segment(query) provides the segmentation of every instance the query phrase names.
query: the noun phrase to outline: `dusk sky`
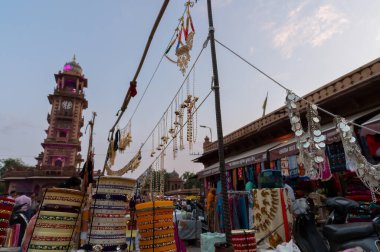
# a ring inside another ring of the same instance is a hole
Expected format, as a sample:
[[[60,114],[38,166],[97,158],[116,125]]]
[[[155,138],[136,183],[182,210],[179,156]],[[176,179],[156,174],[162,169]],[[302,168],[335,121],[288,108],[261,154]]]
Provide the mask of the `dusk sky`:
[[[21,1],[3,1],[0,10],[0,77],[1,97],[0,120],[0,158],[21,158],[26,164],[34,166],[36,162],[34,158],[42,151],[41,143],[46,137],[45,130],[48,126],[46,118],[51,109],[47,97],[55,87],[54,75],[75,55],[88,81],[88,87],[85,91],[89,106],[84,112],[85,126],[90,119],[94,110],[97,114],[94,131],[95,169],[102,169],[106,153],[108,132],[116,120],[116,113],[121,105],[137,67],[153,24],[163,1],[153,0],[126,1],[122,0],[107,1],[103,0],[61,1],[41,0]],[[375,59],[380,56],[380,2],[367,0],[306,1],[242,0],[213,0],[215,37],[278,81],[299,95],[304,95]],[[216,46],[221,90],[221,102],[223,129],[225,135],[259,118],[262,113],[262,105],[268,91],[267,113],[284,105],[285,91],[217,44]],[[127,163],[145,141],[170,103],[184,79],[177,66],[164,58],[132,120],[133,145],[124,153],[117,156],[114,171]],[[144,65],[137,80],[138,93],[131,101],[127,110],[119,124],[122,129],[130,119],[172,36],[184,9],[185,0],[171,0],[155,35]],[[210,131],[198,125],[211,126],[214,140],[217,136],[213,93],[200,108],[198,113],[197,142],[191,151],[187,148],[174,161],[169,147],[164,166],[169,172],[174,169],[181,174],[185,171],[198,172],[203,166],[191,162],[202,150],[203,139]],[[190,84],[201,101],[210,90],[212,71],[209,45],[201,55],[190,78]],[[195,29],[194,46],[191,52],[190,67],[200,51],[208,33],[207,5],[205,0],[198,0],[191,11]],[[143,157],[141,165],[134,173],[126,176],[137,177],[154,161],[150,156],[151,139],[142,148]],[[82,156],[86,156],[88,133],[82,137]],[[169,55],[176,58],[172,50]]]

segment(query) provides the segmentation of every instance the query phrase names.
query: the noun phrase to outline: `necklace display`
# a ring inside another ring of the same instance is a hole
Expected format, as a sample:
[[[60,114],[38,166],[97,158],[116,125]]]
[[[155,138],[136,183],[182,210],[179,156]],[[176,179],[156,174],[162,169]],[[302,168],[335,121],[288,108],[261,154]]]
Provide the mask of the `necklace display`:
[[[297,102],[299,98],[292,92],[288,91],[286,99],[286,102],[288,110],[288,115],[292,126],[292,130],[295,134],[297,142],[297,147],[299,150],[299,163],[304,165],[306,173],[306,175],[312,179],[320,179],[320,173],[324,159],[324,153],[325,143],[326,137],[322,134],[320,126],[320,118],[318,114],[317,107],[315,104],[307,104],[307,111],[308,133],[309,134],[305,134],[302,126],[300,114],[298,109]]]
[[[376,194],[380,195],[380,164],[374,165],[368,162],[365,157],[361,154],[361,150],[357,143],[356,139],[353,135],[353,132],[347,121],[344,118],[338,117],[335,120],[336,125],[336,129],[339,133],[344,149],[346,156],[350,163],[354,164],[355,171],[357,175],[366,186],[370,189],[373,202],[376,202]]]
[[[180,19],[180,27],[176,29],[176,36],[169,45],[165,52],[165,56],[170,61],[176,64],[179,68],[182,74],[185,75],[188,64],[191,58],[190,53],[193,46],[193,42],[195,31],[192,19],[190,12],[190,7],[193,7],[194,3],[190,1],[185,2],[186,10],[186,23],[184,15]],[[175,54],[178,60],[174,60],[169,57],[168,54],[177,40],[176,50],[175,48]],[[182,41],[182,35],[184,38],[184,44]],[[190,28],[192,30],[189,32]]]

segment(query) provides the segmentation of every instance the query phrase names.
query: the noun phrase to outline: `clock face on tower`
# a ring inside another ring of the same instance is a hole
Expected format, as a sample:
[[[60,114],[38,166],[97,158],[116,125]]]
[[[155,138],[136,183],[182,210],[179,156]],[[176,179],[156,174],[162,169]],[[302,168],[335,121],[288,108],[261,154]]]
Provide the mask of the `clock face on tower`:
[[[70,101],[65,100],[61,102],[63,103],[61,104],[62,108],[68,110],[72,108],[72,102]]]

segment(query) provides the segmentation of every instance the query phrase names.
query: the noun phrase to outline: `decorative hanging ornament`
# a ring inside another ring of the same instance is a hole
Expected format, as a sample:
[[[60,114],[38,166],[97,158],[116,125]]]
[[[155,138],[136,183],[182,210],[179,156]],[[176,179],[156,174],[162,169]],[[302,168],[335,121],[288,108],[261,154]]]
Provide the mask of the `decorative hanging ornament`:
[[[185,149],[184,144],[184,135],[183,130],[184,126],[183,121],[184,109],[186,108],[186,104],[182,104],[180,105],[179,116],[178,114],[179,120],[179,130],[180,134],[179,145],[179,150],[181,151]]]
[[[345,119],[340,117],[336,117],[335,120],[336,125],[336,129],[339,133],[344,149],[346,155],[347,163],[353,164],[354,170],[363,183],[370,189],[373,201],[376,202],[376,194],[380,195],[380,164],[376,165],[369,163],[366,159],[361,153],[361,148],[356,144],[356,139],[351,128],[348,123]]]
[[[286,99],[287,109],[288,107],[288,113],[291,124],[291,128],[294,133],[297,140],[297,147],[299,150],[299,163],[304,166],[306,175],[312,179],[319,179],[321,174],[320,172],[323,168],[325,143],[326,137],[322,133],[320,127],[320,118],[317,111],[318,107],[314,104],[308,104],[307,109],[308,134],[306,135],[301,123],[301,119],[297,104],[299,97],[290,91],[288,91]]]
[[[119,144],[119,150],[122,154],[128,146],[129,148],[131,143],[132,142],[131,127],[131,122],[128,122],[126,126],[119,132],[121,132]]]
[[[185,99],[184,104],[186,104],[187,114],[187,140],[189,144],[189,150],[193,149],[192,148],[192,144],[194,143],[193,132],[193,116],[195,105],[195,104],[198,100],[198,97],[195,97],[191,95],[188,95],[186,101]]]
[[[121,176],[125,174],[130,171],[132,172],[136,170],[139,167],[141,159],[141,148],[137,153],[125,166],[120,169],[116,171],[111,170],[111,166],[109,162],[106,166],[105,164],[105,169],[107,173],[107,175],[112,176]]]
[[[180,28],[176,30],[176,35],[173,41],[169,45],[166,51],[165,50],[165,55],[171,62],[176,63],[183,75],[185,75],[188,64],[190,61],[190,50],[192,49],[194,36],[195,35],[195,31],[192,19],[190,12],[190,7],[193,7],[194,3],[190,1],[185,2],[186,10],[186,23],[184,15],[180,19]],[[167,55],[177,40],[177,44],[175,54],[177,57],[176,61],[173,60]],[[184,36],[185,43],[182,42],[182,36]],[[189,28],[191,30],[189,33]]]

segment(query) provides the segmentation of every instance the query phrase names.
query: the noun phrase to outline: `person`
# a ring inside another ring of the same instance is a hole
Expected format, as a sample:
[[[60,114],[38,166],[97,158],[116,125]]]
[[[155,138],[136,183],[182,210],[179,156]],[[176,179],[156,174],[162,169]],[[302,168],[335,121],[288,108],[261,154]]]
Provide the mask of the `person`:
[[[33,216],[35,214],[38,207],[39,203],[37,199],[35,191],[34,193],[33,191],[30,197],[31,199],[31,206],[29,210],[29,216]]]
[[[21,252],[25,252],[28,250],[28,246],[32,235],[33,234],[33,230],[36,223],[38,212],[37,210],[37,212],[30,220],[25,231],[21,246],[22,249]],[[57,188],[64,188],[71,189],[80,190],[81,183],[81,179],[77,177],[72,177],[58,185]]]
[[[29,209],[31,208],[32,202],[31,198],[25,195],[25,193],[21,193],[21,195],[15,198],[15,204],[18,205],[22,205],[20,212],[24,213],[25,215],[28,219],[29,220],[32,216],[29,215]]]
[[[210,232],[214,232],[215,230],[215,213],[216,195],[216,190],[215,188],[211,188],[208,194],[207,199],[207,212],[208,230]]]
[[[15,199],[17,196],[17,192],[14,190],[12,190],[9,194],[9,196],[8,197],[12,199]]]

